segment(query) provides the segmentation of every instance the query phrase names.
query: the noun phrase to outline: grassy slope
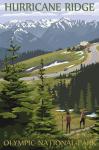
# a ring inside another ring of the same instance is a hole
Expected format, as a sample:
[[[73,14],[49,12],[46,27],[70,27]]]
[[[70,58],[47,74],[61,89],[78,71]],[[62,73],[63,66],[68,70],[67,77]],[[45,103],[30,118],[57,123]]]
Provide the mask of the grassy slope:
[[[96,50],[99,50],[99,46],[95,47],[98,49]]]
[[[24,64],[25,68],[29,68],[37,66],[41,65],[40,64],[41,59],[45,60],[44,61],[44,65],[46,65],[50,63],[52,63],[58,60],[59,61],[66,61],[70,62],[66,64],[62,64],[57,66],[51,67],[47,69],[46,69],[45,73],[47,74],[48,73],[53,73],[61,71],[65,70],[63,69],[71,65],[76,65],[82,63],[82,61],[84,61],[86,59],[87,55],[88,54],[84,52],[84,54],[82,55],[76,53],[76,51],[75,51],[68,53],[63,53],[66,52],[66,49],[63,50],[57,51],[50,53],[39,56],[28,60],[21,62]],[[31,73],[30,74],[30,75],[34,75],[38,73],[34,71]],[[82,60],[81,58],[84,56],[84,57]]]
[[[44,65],[47,65],[52,63],[56,61],[67,61],[70,63],[62,64],[57,66],[51,67],[45,70],[45,72],[46,74],[51,73],[60,72],[58,71],[63,71],[64,69],[65,68],[72,65],[76,65],[81,63],[86,59],[87,55],[88,54],[84,52],[84,54],[82,55],[76,53],[76,51],[75,51],[68,53],[63,53],[66,52],[66,49],[58,51],[55,51],[51,53],[46,54],[38,56],[38,57],[33,58],[20,62],[24,67],[26,69],[37,66],[41,65],[40,64],[41,59],[45,60],[44,61]],[[38,71],[34,71],[30,73],[25,73],[24,76],[26,76],[37,75],[38,73]],[[4,76],[3,75],[0,71],[0,77]],[[84,57],[82,60],[81,58],[84,56]]]
[[[39,56],[28,60],[21,62],[24,63],[26,68],[29,68],[34,66],[38,66],[40,63],[41,59],[45,60],[44,61],[44,64],[48,64],[55,61],[59,60],[60,61],[69,61],[69,62],[80,59],[83,55],[82,56],[78,54],[75,53],[75,51],[70,53],[64,54],[63,52],[67,51],[66,50],[66,49],[58,51],[57,51],[50,53]]]

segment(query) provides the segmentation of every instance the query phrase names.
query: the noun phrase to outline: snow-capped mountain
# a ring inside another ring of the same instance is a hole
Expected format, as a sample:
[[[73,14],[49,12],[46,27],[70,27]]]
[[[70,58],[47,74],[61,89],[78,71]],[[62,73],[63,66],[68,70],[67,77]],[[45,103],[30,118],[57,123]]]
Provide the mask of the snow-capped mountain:
[[[8,48],[11,40],[13,38],[14,41],[21,46],[21,52],[29,50],[35,50],[39,49],[46,50],[55,50],[61,48],[72,46],[77,44],[82,41],[86,40],[87,41],[92,40],[96,38],[99,38],[99,22],[96,21],[88,22],[83,21],[79,20],[71,20],[67,18],[63,18],[59,19],[49,19],[51,20],[44,19],[37,21],[32,21],[30,20],[26,21],[22,22],[24,21],[13,20],[4,24],[0,24],[0,47],[7,48]]]
[[[91,40],[99,37],[99,22],[94,21],[90,22],[80,21],[74,20],[70,20],[63,18],[61,19],[50,26],[46,32],[45,32],[43,36],[43,40],[47,42],[48,44],[52,46],[52,50],[71,46],[78,44],[82,41],[84,40],[89,41]],[[48,41],[46,40],[47,38],[48,40]]]

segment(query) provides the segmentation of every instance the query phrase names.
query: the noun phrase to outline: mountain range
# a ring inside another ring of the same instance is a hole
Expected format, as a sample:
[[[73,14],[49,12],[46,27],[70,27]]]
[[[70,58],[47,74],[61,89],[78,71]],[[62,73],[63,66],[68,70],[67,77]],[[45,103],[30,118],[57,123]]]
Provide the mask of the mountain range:
[[[4,24],[0,24],[0,50],[8,48],[12,39],[19,45],[21,46],[21,52],[22,52],[30,50],[40,50],[51,51],[67,47],[73,46],[80,43],[82,41],[89,41],[94,39],[99,38],[99,22],[96,21],[86,22],[82,20],[71,20],[67,18],[63,18],[59,19],[49,19],[51,20],[44,19],[37,21],[32,21],[30,20],[26,21],[22,22],[24,21],[13,20]]]

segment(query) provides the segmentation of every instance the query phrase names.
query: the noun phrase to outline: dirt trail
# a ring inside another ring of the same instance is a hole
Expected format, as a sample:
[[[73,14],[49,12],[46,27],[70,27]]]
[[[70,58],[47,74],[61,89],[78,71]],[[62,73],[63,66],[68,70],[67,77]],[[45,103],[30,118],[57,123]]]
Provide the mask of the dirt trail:
[[[69,133],[63,135],[70,136],[71,136],[78,133],[82,132],[87,131],[94,127],[94,124],[93,126],[85,127],[87,128],[78,129],[74,131],[69,132],[71,133]]]

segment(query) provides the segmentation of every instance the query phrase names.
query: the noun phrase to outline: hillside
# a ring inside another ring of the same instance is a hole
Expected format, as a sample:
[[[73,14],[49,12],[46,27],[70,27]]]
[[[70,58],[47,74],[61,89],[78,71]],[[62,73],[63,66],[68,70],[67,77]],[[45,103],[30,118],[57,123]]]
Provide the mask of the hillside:
[[[42,58],[44,61],[44,68],[46,69],[46,73],[53,72],[57,72],[73,66],[81,63],[85,60],[87,55],[86,52],[82,51],[67,51],[67,49],[63,49],[65,50],[61,50],[53,52],[46,54],[33,58],[29,59],[25,61],[20,62],[23,63],[27,72],[33,72],[31,71],[36,70],[40,67],[40,62]]]
[[[97,46],[97,50],[99,51],[99,46]]]

